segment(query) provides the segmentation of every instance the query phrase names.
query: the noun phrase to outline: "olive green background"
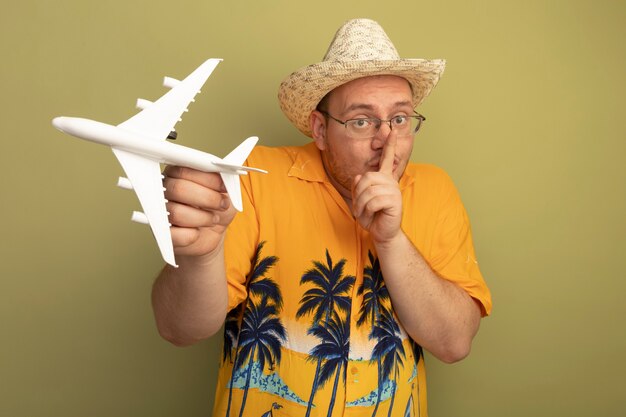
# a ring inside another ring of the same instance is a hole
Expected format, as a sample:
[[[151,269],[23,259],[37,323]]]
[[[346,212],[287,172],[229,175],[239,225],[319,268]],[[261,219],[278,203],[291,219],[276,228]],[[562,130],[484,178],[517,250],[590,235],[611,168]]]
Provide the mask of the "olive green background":
[[[0,15],[0,62],[2,141],[0,156],[2,178],[0,216],[0,416],[210,416],[221,336],[189,348],[175,348],[159,338],[153,324],[149,295],[152,282],[162,263],[148,228],[129,222],[130,212],[140,207],[133,193],[114,187],[121,168],[108,148],[86,143],[53,130],[49,120],[58,115],[80,116],[116,124],[133,115],[135,98],[155,99],[163,93],[162,76],[183,77],[208,57],[224,58],[179,126],[179,143],[223,156],[247,136],[258,135],[264,145],[307,143],[280,113],[276,98],[277,84],[293,70],[321,59],[337,27],[351,17],[368,17],[379,20],[404,57],[446,58],[449,64],[440,84],[420,109],[428,119],[416,142],[413,160],[438,164],[449,172],[458,186],[472,221],[477,255],[494,297],[493,315],[483,321],[470,358],[449,366],[427,356],[430,416],[622,416],[626,386],[626,302],[626,148],[624,128],[626,5],[623,1],[464,1],[271,1],[127,0],[121,1],[25,0],[3,3]]]

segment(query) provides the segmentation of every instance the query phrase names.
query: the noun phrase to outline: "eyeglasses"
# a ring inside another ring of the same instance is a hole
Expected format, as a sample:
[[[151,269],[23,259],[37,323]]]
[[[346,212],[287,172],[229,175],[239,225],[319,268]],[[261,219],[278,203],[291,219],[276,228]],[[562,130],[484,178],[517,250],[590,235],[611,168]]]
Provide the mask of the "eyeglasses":
[[[391,130],[396,132],[397,137],[408,137],[413,136],[417,133],[421,126],[422,122],[426,120],[424,116],[416,112],[414,115],[399,115],[387,120],[383,120],[378,118],[358,118],[342,121],[334,117],[325,111],[318,110],[324,115],[341,124],[346,128],[346,132],[349,137],[355,139],[369,139],[376,136],[383,122],[388,124]]]

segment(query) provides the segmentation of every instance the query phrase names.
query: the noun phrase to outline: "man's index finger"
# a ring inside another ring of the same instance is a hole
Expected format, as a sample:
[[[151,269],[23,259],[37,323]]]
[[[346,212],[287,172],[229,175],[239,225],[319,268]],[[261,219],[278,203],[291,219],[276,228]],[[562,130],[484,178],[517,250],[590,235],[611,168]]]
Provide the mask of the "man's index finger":
[[[379,164],[379,172],[388,174],[392,174],[393,170],[395,155],[395,150],[397,139],[395,135],[391,134],[388,138],[383,148],[381,158]]]

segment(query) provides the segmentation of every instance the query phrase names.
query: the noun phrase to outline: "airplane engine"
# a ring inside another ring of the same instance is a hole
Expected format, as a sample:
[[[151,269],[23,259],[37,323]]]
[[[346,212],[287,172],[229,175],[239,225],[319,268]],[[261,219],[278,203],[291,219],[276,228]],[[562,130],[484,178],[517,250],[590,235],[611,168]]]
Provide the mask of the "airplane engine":
[[[117,186],[121,188],[129,190],[133,190],[133,188],[132,184],[128,178],[123,177],[119,177],[118,179]]]
[[[179,84],[181,83],[181,81],[170,77],[165,76],[163,81],[163,85],[168,88],[173,88]]]
[[[153,103],[154,102],[145,99],[139,98],[138,97],[136,104],[136,108],[143,110],[144,110],[150,107]]]
[[[149,224],[148,218],[147,217],[143,212],[133,211],[131,218],[131,221],[142,224]]]

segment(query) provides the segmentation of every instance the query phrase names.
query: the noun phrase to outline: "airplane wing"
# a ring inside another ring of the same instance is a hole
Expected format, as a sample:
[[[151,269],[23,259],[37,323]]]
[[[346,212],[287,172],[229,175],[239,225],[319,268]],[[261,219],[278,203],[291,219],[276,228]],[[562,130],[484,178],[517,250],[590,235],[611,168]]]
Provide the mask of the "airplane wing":
[[[144,110],[117,126],[132,133],[137,133],[158,139],[165,140],[181,117],[182,113],[186,111],[188,105],[193,99],[203,85],[221,60],[213,58],[206,61],[202,64],[182,81]]]
[[[162,256],[165,261],[172,266],[176,266],[170,230],[170,225],[166,209],[162,176],[159,163],[139,155],[115,148],[112,149],[123,168],[139,200],[160,250]]]

